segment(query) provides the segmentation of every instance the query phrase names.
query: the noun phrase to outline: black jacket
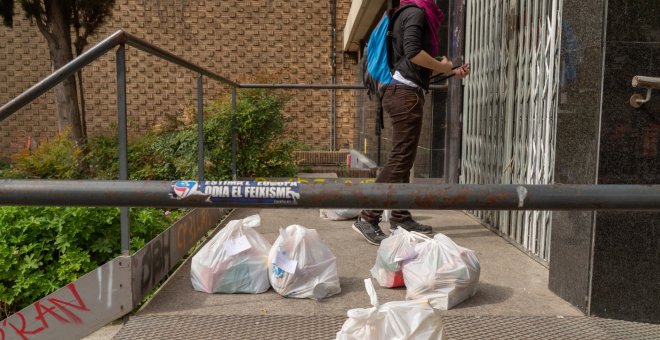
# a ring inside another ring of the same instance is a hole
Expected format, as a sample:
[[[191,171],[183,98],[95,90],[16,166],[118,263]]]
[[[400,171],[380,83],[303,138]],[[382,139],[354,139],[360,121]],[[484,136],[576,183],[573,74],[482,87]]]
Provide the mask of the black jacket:
[[[407,79],[412,81],[423,89],[428,91],[429,85],[429,81],[432,74],[432,70],[414,64],[409,59],[415,56],[423,50],[430,54],[431,46],[430,37],[428,33],[426,18],[423,9],[414,6],[410,6],[402,9],[394,23],[392,35],[393,52],[393,63],[395,70],[397,70]]]

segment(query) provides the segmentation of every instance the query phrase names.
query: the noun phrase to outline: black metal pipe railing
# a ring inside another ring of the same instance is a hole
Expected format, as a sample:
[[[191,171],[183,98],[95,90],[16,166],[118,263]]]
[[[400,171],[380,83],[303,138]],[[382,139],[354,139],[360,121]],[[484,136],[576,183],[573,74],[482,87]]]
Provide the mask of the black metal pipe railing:
[[[249,83],[245,84],[240,84],[238,88],[253,89],[257,88],[272,89],[343,89],[347,90],[354,89],[365,89],[364,85],[360,84],[285,84],[281,83],[265,84],[254,84]]]
[[[239,84],[204,68],[194,64],[165,50],[147,42],[128,33],[122,31],[126,39],[126,43],[143,51],[171,62],[217,81],[236,87],[240,85]]]
[[[202,105],[203,85],[203,76],[228,85],[232,87],[232,177],[237,178],[236,112],[237,89],[260,88],[301,89],[320,89],[347,90],[364,89],[363,84],[240,84],[219,75],[207,69],[194,64],[163,49],[149,43],[120,29],[86,51],[50,75],[7,103],[0,107],[0,121],[5,119],[38,97],[70,77],[90,63],[117,47],[116,56],[117,88],[117,113],[118,113],[120,181],[128,179],[127,153],[127,115],[125,46],[128,45],[168,61],[197,73],[198,113],[198,181],[204,181],[203,109]],[[127,204],[131,201],[119,200],[117,206],[121,206],[121,218],[122,252],[127,255],[130,243],[129,235],[130,231]],[[432,85],[430,90],[447,91],[447,85]],[[84,198],[79,204],[87,205]],[[61,202],[56,205],[69,205]],[[1,205],[11,200],[0,202]],[[73,198],[70,202],[77,201]]]
[[[169,52],[132,35],[122,30],[118,30],[107,38],[92,47],[50,75],[4,105],[0,109],[0,120],[4,120],[12,114],[58,84],[62,81],[72,76],[81,69],[119,45],[123,44],[127,44],[143,51],[149,53],[217,81],[236,87],[241,85],[204,68],[194,64]]]
[[[119,153],[119,180],[128,180],[128,164],[127,155],[128,151],[127,114],[126,89],[125,44],[121,43],[116,51],[117,96],[118,135]],[[120,242],[122,255],[129,255],[130,249],[130,223],[128,206],[120,206]]]
[[[509,185],[445,184],[440,185],[397,183],[372,183],[346,184],[340,179],[334,182],[316,183],[267,182],[186,182],[192,189],[183,196],[175,194],[175,182],[161,181],[70,181],[48,180],[0,180],[0,205],[100,206],[166,207],[226,207],[230,208],[249,207],[275,208],[346,208],[461,210],[465,209],[474,210],[660,210],[660,185]],[[294,198],[265,202],[263,193],[268,194],[268,188],[280,188],[289,185],[296,194]],[[226,186],[230,195],[213,196],[216,191],[205,189],[220,186],[221,190]],[[266,188],[260,194],[255,188]]]
[[[325,89],[348,90],[352,90],[357,89],[364,90],[365,86],[362,84],[285,84],[281,83],[269,84],[253,84],[247,83],[245,84],[241,84],[237,87],[247,89]],[[430,85],[430,90],[442,91],[446,91],[449,87],[446,85]]]
[[[198,77],[197,88],[197,112],[198,150],[198,180],[203,182],[204,178],[204,141],[203,122],[204,118],[203,111],[203,75],[200,74]]]
[[[237,121],[236,123],[237,103],[237,92],[236,87],[232,89],[231,97],[232,115],[231,119],[232,127],[231,125],[232,143],[231,147],[232,153],[232,162],[231,160],[232,178],[235,180],[237,177],[237,146],[236,129]]]

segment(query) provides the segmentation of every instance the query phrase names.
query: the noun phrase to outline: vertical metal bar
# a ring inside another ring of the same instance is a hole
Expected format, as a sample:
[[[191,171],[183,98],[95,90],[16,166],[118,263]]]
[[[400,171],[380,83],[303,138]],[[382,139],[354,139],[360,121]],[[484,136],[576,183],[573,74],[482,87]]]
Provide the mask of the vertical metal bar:
[[[471,159],[470,146],[471,137],[469,133],[469,128],[471,120],[471,112],[472,108],[470,104],[472,96],[472,82],[469,76],[465,81],[465,84],[463,100],[463,116],[462,139],[462,151],[461,149],[462,157],[461,166],[460,183],[468,183],[468,177],[470,173],[470,163]],[[473,2],[468,0],[465,5],[466,20],[465,31],[466,40],[465,43],[465,62],[472,64],[472,27],[474,20],[472,20],[472,14]]]
[[[117,91],[117,105],[118,119],[119,141],[119,180],[128,180],[127,153],[127,117],[126,94],[126,80],[125,57],[125,48],[124,44],[120,44],[116,52]],[[127,207],[120,207],[120,218],[121,238],[120,242],[122,255],[129,255],[130,251],[130,224]]]
[[[540,83],[541,93],[539,98],[540,120],[538,123],[539,129],[539,147],[540,151],[537,160],[537,178],[537,183],[547,183],[547,177],[544,173],[544,159],[546,154],[550,151],[546,146],[544,142],[546,134],[545,127],[547,120],[550,119],[550,112],[546,107],[546,97],[552,93],[552,87],[548,85],[553,81],[549,72],[546,72],[546,65],[548,65],[548,59],[546,53],[546,48],[549,37],[548,29],[553,24],[548,22],[549,17],[546,0],[541,5],[539,11],[539,17],[542,21],[539,26],[539,53],[541,60],[539,64],[541,79]],[[536,226],[536,240],[535,251],[537,256],[543,257],[544,235],[547,211],[539,211]]]
[[[479,139],[480,143],[479,148],[480,169],[479,178],[479,183],[488,183],[488,155],[489,141],[488,139],[489,113],[488,73],[489,60],[488,47],[488,35],[490,31],[489,23],[489,0],[484,0],[481,2],[480,29],[480,54],[481,58],[480,67],[483,71],[480,77],[480,91],[481,89],[480,100]],[[487,216],[485,211],[480,211],[482,218],[486,220]]]
[[[483,79],[484,85],[484,124],[483,128],[484,146],[484,160],[484,172],[483,183],[491,183],[492,172],[490,167],[491,163],[492,148],[493,144],[491,138],[491,130],[493,127],[492,121],[493,115],[491,109],[492,101],[490,83],[492,78],[491,67],[493,60],[491,54],[491,40],[493,31],[492,26],[492,16],[491,5],[492,1],[487,1],[484,5],[484,27],[485,27],[483,44],[484,48],[484,70],[485,70]]]
[[[477,62],[476,33],[476,25],[479,21],[476,14],[476,9],[477,5],[475,0],[466,3],[466,53],[465,51],[466,62],[469,63],[474,71],[472,75],[465,80],[465,93],[463,99],[464,112],[463,123],[463,136],[464,140],[463,147],[463,161],[461,182],[466,183],[474,183],[475,163],[475,139],[474,132],[476,105],[475,101],[478,95],[476,91],[477,82],[476,79],[476,70],[475,66]]]
[[[501,181],[502,171],[504,165],[502,163],[503,143],[502,139],[504,127],[503,93],[500,86],[505,75],[502,71],[503,55],[503,46],[506,42],[503,38],[502,15],[502,7],[503,3],[500,1],[495,1],[493,11],[495,18],[493,25],[494,34],[493,39],[495,44],[493,50],[493,56],[495,60],[493,67],[494,77],[492,85],[492,91],[496,98],[493,112],[496,116],[493,142],[495,151],[493,157],[494,171],[493,183],[497,183]],[[501,221],[501,216],[499,211],[493,211],[492,214],[498,230],[502,230]]]
[[[331,89],[331,103],[332,107],[331,112],[331,143],[330,150],[333,151],[337,150],[337,143],[336,128],[337,124],[336,122],[337,112],[336,105],[337,107],[336,98],[336,89]],[[333,74],[333,85],[336,81],[335,77]],[[333,53],[334,56],[334,50]]]
[[[540,165],[539,157],[542,153],[539,142],[542,117],[544,112],[541,106],[543,93],[543,76],[545,69],[539,65],[543,60],[541,53],[541,26],[545,24],[546,20],[540,13],[539,1],[534,1],[531,16],[532,20],[531,25],[531,30],[530,45],[532,57],[530,68],[532,72],[530,80],[531,97],[530,104],[530,141],[529,145],[530,151],[529,161],[530,165],[530,172],[528,175],[528,183],[532,183],[537,184],[540,179],[539,171],[538,170]],[[532,253],[538,256],[538,222],[540,218],[540,211],[533,211],[529,213],[530,219],[528,220],[529,228],[528,244],[527,249]]]
[[[490,178],[489,183],[496,183],[500,180],[501,168],[500,156],[501,145],[499,138],[502,130],[500,125],[501,123],[501,110],[498,85],[502,76],[500,72],[500,53],[502,41],[501,39],[499,9],[500,1],[491,1],[490,6],[491,23],[490,26],[490,60],[491,60],[489,69],[490,71],[489,92],[491,93],[491,111],[490,142],[491,151],[490,158]],[[499,216],[498,211],[489,211],[493,226],[499,229]]]
[[[330,54],[331,62],[331,83],[335,86],[337,77],[336,56],[337,53],[336,48],[337,38],[336,40],[337,30],[337,0],[332,0],[331,19],[331,37],[332,41],[330,45],[331,49],[331,56]],[[336,89],[332,89],[331,92],[331,140],[331,151],[337,150],[336,145],[337,147],[336,124],[337,110]]]
[[[554,26],[549,33],[553,30],[558,35],[553,38],[550,50],[554,54],[552,64],[555,65],[553,79],[553,94],[552,98],[553,104],[552,112],[553,114],[549,133],[551,140],[547,144],[551,151],[550,159],[546,165],[548,168],[546,172],[548,175],[548,183],[554,183],[554,169],[556,150],[556,144],[555,146],[557,128],[556,126],[557,122],[558,100],[560,72],[560,58],[561,52],[558,47],[555,51],[555,46],[559,47],[561,39],[563,16],[563,0],[553,0],[552,5],[551,13],[553,13],[553,20]],[[548,212],[546,235],[546,242],[545,246],[544,259],[549,260],[551,249],[551,230],[552,212]]]
[[[503,163],[502,184],[508,184],[512,183],[513,172],[515,167],[514,160],[514,130],[515,116],[514,111],[516,96],[515,88],[517,87],[516,80],[517,50],[517,38],[516,34],[518,25],[516,21],[518,0],[510,0],[503,8],[503,23],[506,34],[505,51],[506,61],[503,67],[503,71],[506,76],[502,83],[502,91],[505,97],[504,106],[504,117],[503,156],[502,161]],[[512,226],[513,222],[511,212],[507,211],[502,211],[502,219],[503,231],[506,235],[511,236],[514,229]]]
[[[480,0],[478,8],[478,19],[479,17],[477,41],[478,43],[478,63],[476,69],[479,70],[478,74],[475,74],[478,85],[477,104],[476,134],[477,145],[476,149],[477,161],[477,178],[475,183],[485,183],[484,176],[485,171],[484,162],[485,157],[484,150],[486,143],[484,140],[485,136],[485,125],[486,110],[485,106],[486,90],[484,85],[487,72],[486,59],[485,37],[487,29],[486,24],[486,0]],[[483,211],[477,212],[481,218],[484,219],[484,215]]]
[[[469,173],[468,168],[468,163],[470,158],[469,149],[469,142],[468,127],[470,120],[470,114],[471,108],[468,101],[471,99],[471,82],[469,76],[465,82],[463,101],[463,116],[461,150],[461,168],[459,178],[459,183],[467,183],[467,177]],[[467,1],[464,6],[465,16],[465,63],[471,63],[472,53],[471,46],[472,40],[471,36],[472,18],[472,1]]]
[[[527,46],[529,43],[526,34],[528,27],[526,20],[526,8],[527,0],[521,0],[519,4],[518,17],[518,24],[519,28],[518,35],[518,54],[517,77],[518,83],[523,86],[517,86],[515,114],[516,118],[515,135],[514,139],[516,147],[514,175],[513,183],[524,183],[525,165],[526,160],[525,153],[526,141],[525,137],[527,124],[525,115],[527,114],[525,106],[527,87],[526,71],[527,61]],[[519,244],[524,245],[523,234],[524,216],[522,212],[515,212],[515,234],[516,240]]]
[[[203,124],[204,120],[203,109],[203,76],[200,74],[197,81],[197,108],[198,142],[198,178],[199,182],[204,181],[204,135]]]
[[[478,62],[477,35],[477,25],[479,21],[477,13],[477,0],[469,2],[469,8],[468,12],[471,18],[471,22],[468,27],[469,41],[469,57],[468,61],[474,71],[472,75],[468,77],[467,84],[468,92],[463,104],[470,109],[466,113],[465,120],[467,144],[466,161],[467,161],[465,183],[475,183],[476,165],[476,143],[475,128],[477,116],[477,110],[476,103],[478,96],[477,85],[477,68],[475,68]]]
[[[524,84],[528,84],[524,96],[524,104],[522,114],[524,121],[524,133],[525,141],[522,149],[524,153],[525,165],[523,172],[522,183],[531,183],[532,167],[532,147],[533,142],[532,137],[533,124],[532,120],[533,114],[529,111],[533,110],[533,88],[532,83],[533,79],[532,68],[533,34],[533,13],[532,6],[535,1],[525,0],[526,4],[525,9],[525,16],[526,20],[525,29],[525,46],[526,62],[524,66]],[[528,210],[523,213],[523,234],[522,243],[525,249],[529,249],[530,229],[531,214]]]
[[[525,122],[523,117],[524,111],[522,107],[524,99],[525,86],[524,73],[524,66],[526,65],[525,50],[525,43],[526,39],[525,34],[526,25],[525,18],[525,0],[519,2],[519,7],[517,12],[518,30],[517,71],[516,101],[515,105],[516,125],[514,131],[514,154],[513,183],[523,183],[522,179],[525,159],[523,155]],[[518,211],[512,214],[515,227],[513,235],[514,239],[520,244],[522,244],[522,212]]]
[[[233,180],[237,180],[237,145],[236,128],[237,120],[236,122],[237,108],[237,88],[233,86],[231,99],[232,105],[232,125],[231,129],[232,135],[232,176]]]
[[[478,79],[480,92],[478,99],[479,104],[477,134],[479,143],[478,146],[478,179],[477,183],[486,183],[485,172],[486,174],[485,159],[486,159],[485,150],[487,144],[486,140],[487,112],[486,104],[487,94],[487,89],[485,85],[487,73],[487,48],[486,35],[488,30],[487,23],[487,0],[481,0],[479,8],[480,11],[479,16],[479,65],[478,67],[480,71]],[[480,210],[480,215],[484,218],[484,212]]]

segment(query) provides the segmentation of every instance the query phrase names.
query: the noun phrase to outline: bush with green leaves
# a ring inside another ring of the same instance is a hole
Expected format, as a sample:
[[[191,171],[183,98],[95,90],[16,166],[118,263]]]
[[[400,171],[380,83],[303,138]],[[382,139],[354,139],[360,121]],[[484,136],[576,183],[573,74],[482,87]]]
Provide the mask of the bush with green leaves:
[[[3,318],[85,274],[120,254],[120,235],[119,208],[47,207],[1,207],[0,212],[0,268],[4,268],[0,272],[0,318]],[[161,209],[130,209],[129,215],[131,220],[131,247],[133,251],[137,250],[171,224],[182,214],[178,211],[165,211]]]
[[[81,178],[83,173],[81,167],[82,153],[82,149],[69,139],[70,135],[69,130],[64,130],[62,133],[56,134],[52,140],[42,144],[33,150],[24,150],[16,154],[12,158],[13,164],[9,167],[2,169],[2,177],[8,178],[59,179],[64,179]]]
[[[237,177],[293,177],[299,172],[292,152],[296,149],[303,145],[285,134],[286,121],[281,111],[287,98],[268,90],[242,90],[238,99],[236,113]],[[169,180],[197,178],[197,124],[189,124],[173,130],[161,132],[150,132],[128,142],[128,157],[129,179]],[[226,180],[232,178],[232,108],[229,99],[210,101],[205,108],[206,117],[204,126],[205,168],[205,180]],[[91,138],[86,162],[92,171],[92,177],[104,179],[117,178],[118,170],[117,136]]]
[[[285,135],[286,120],[281,113],[286,98],[267,90],[245,90],[241,92],[240,99],[237,103],[236,121],[237,173],[238,177],[290,177],[296,175],[298,169],[292,152],[301,144]],[[208,170],[209,178],[218,179],[231,179],[231,135],[232,109],[229,101],[216,101],[210,103],[206,109],[211,116],[204,125],[205,141],[208,145],[207,154],[210,165]]]

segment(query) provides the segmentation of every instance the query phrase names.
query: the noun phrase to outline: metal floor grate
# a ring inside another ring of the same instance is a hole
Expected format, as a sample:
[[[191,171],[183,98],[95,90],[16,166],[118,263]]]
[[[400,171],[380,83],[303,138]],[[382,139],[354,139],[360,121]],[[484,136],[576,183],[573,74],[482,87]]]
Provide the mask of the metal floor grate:
[[[314,316],[308,317],[300,316],[260,315],[227,315],[150,315],[134,317],[123,327],[113,339],[124,339],[128,340],[141,339],[221,339],[225,340],[242,339],[334,339],[336,332],[340,330],[346,318],[334,316]]]
[[[660,325],[647,324],[589,317],[520,316],[448,316],[444,318],[446,323],[445,333],[449,339],[622,339],[660,339]]]
[[[254,315],[149,315],[133,317],[117,334],[113,339],[296,339],[333,339],[347,317],[331,316]],[[660,325],[586,317],[516,316],[444,316],[446,339],[564,339],[641,339],[656,340],[660,339]]]

